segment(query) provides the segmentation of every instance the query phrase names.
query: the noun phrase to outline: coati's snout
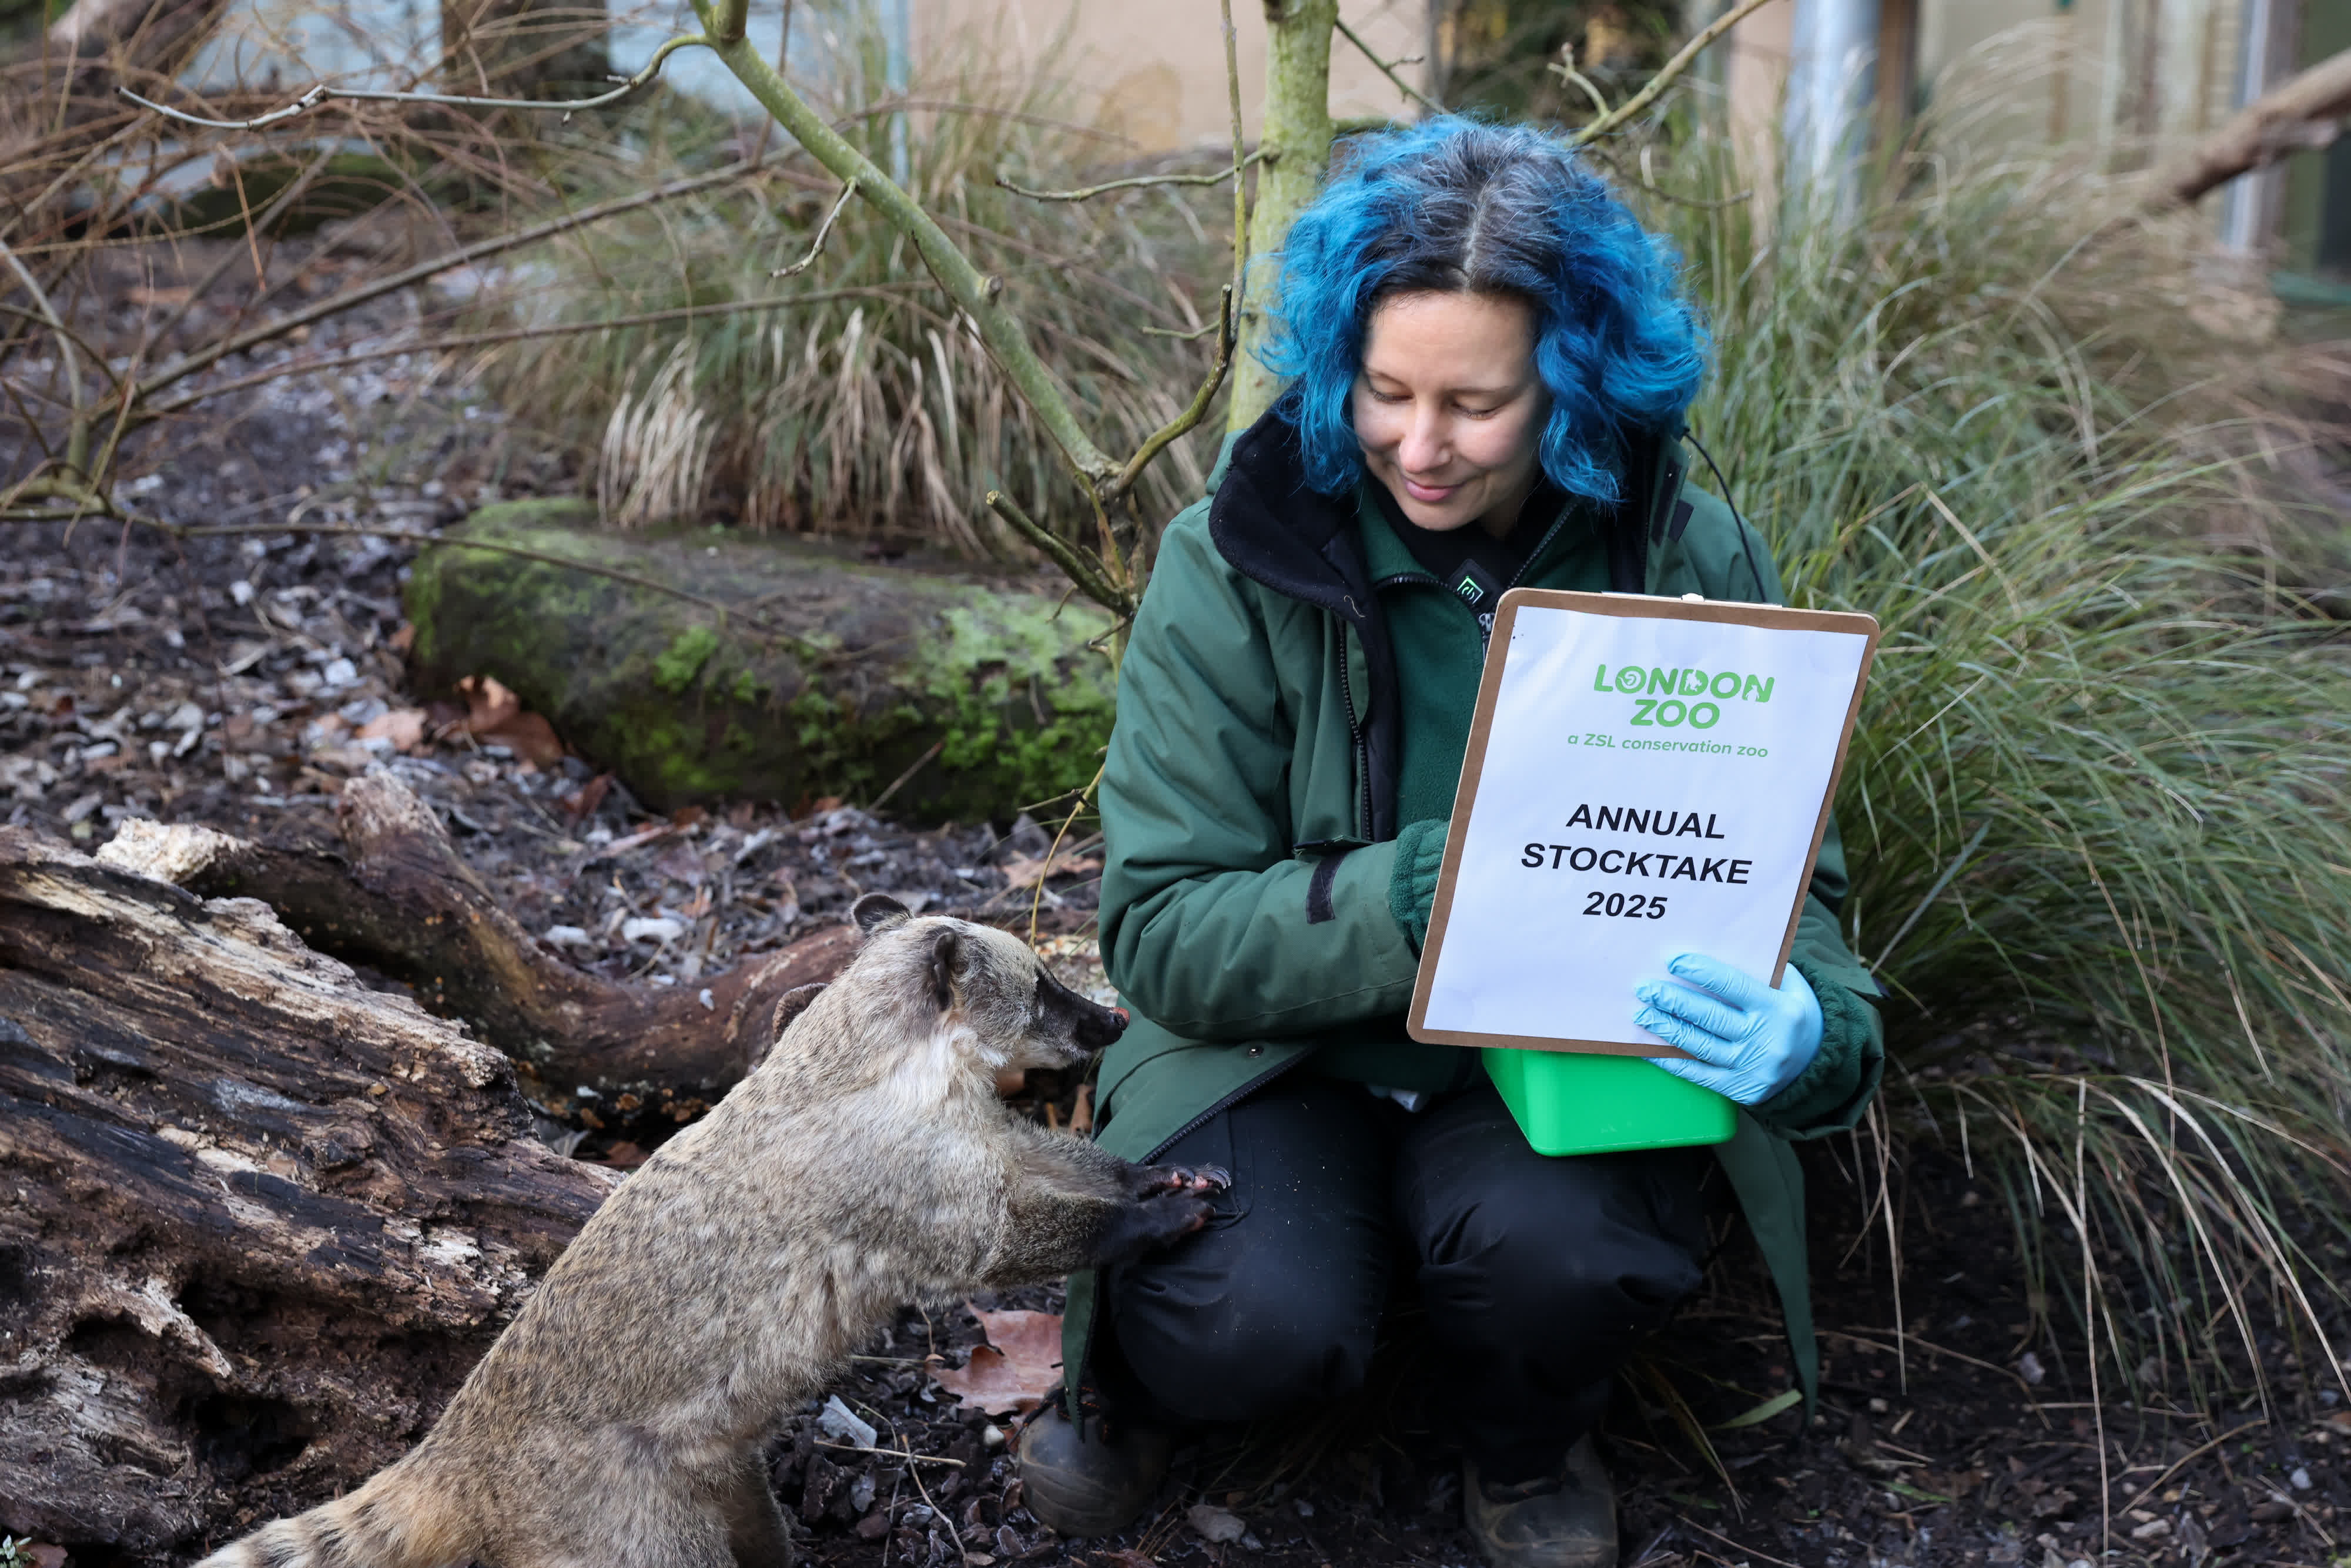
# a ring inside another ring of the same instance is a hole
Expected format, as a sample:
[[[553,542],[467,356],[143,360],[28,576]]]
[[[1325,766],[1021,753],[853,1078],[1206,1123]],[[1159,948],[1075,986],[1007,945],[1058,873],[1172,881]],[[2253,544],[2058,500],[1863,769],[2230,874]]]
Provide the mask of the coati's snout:
[[[1054,1069],[1076,1066],[1119,1038],[1128,1022],[1123,1010],[1095,1004],[1058,981],[1026,944],[1008,933],[951,918],[917,919],[887,894],[870,894],[857,901],[852,917],[871,940],[893,932],[916,945],[909,956],[920,967],[908,977],[927,988],[930,999],[943,1012],[958,1009],[970,1023],[987,1054],[1001,1067]]]
[[[1106,1048],[1118,1040],[1128,1023],[1124,1010],[1101,1006],[1064,987],[1040,967],[1040,1000],[1046,992],[1058,993],[1050,1005],[1067,1008],[1071,1015],[1071,1036],[1082,1051],[1089,1052]]]

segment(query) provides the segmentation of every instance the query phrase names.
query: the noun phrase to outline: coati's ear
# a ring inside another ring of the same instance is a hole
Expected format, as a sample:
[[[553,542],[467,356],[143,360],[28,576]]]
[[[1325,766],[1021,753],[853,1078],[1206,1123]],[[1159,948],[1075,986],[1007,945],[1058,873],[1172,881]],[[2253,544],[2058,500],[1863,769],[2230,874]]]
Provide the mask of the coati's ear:
[[[776,1006],[768,1030],[764,1036],[755,1040],[747,1053],[744,1071],[747,1074],[756,1070],[778,1043],[784,1031],[827,987],[822,983],[814,983],[796,988],[785,993]]]
[[[770,1032],[771,1037],[780,1035],[826,988],[826,983],[812,983],[795,988],[786,992],[778,1001],[772,1016]]]
[[[961,940],[953,927],[946,927],[939,931],[935,940],[930,965],[930,977],[934,998],[938,1008],[943,1013],[954,1004],[954,974],[960,955]]]
[[[903,904],[884,894],[873,893],[861,897],[852,907],[851,916],[862,934],[871,936],[878,931],[910,919],[910,913]]]

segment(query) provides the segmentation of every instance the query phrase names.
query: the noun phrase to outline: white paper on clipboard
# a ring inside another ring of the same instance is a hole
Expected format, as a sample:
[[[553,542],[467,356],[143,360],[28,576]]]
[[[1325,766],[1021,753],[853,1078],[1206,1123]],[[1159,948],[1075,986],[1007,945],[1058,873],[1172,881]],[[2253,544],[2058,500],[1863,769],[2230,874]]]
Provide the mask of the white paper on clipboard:
[[[1633,1022],[1632,985],[1681,952],[1700,951],[1777,983],[1875,645],[1876,624],[1869,616],[1629,596],[1514,591],[1499,612],[1410,1020],[1412,1036],[1429,1042],[1678,1055]]]

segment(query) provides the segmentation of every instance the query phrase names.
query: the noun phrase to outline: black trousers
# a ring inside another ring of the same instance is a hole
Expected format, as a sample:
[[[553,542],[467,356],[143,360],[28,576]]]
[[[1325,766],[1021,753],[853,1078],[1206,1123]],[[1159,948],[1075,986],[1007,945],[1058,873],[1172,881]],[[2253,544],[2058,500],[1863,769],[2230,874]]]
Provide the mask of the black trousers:
[[[1273,1084],[1179,1140],[1162,1163],[1225,1166],[1235,1178],[1209,1226],[1164,1252],[1115,1270],[1104,1283],[1110,1333],[1098,1336],[1107,1376],[1177,1422],[1242,1422],[1343,1396],[1360,1388],[1398,1269],[1417,1287],[1439,1363],[1434,1383],[1482,1478],[1506,1484],[1556,1471],[1568,1448],[1599,1418],[1614,1369],[1700,1281],[1711,1154],[1698,1148],[1558,1158],[1534,1154],[1490,1085],[1481,1084],[1414,1114],[1352,1082],[1301,1077]]]

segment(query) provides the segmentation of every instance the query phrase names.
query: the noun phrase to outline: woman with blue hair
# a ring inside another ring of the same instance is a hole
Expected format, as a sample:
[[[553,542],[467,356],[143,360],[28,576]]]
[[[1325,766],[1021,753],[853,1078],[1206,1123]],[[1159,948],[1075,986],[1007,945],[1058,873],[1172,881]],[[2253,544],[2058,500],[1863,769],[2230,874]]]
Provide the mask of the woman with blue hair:
[[[1719,1156],[1688,1148],[1550,1159],[1531,1150],[1469,1051],[1413,1043],[1404,1029],[1496,601],[1511,585],[1776,601],[1769,553],[1723,502],[1685,486],[1677,437],[1704,365],[1705,339],[1667,250],[1559,143],[1535,131],[1444,118],[1354,141],[1281,252],[1273,367],[1291,379],[1273,410],[1228,444],[1207,498],[1170,524],[1128,649],[1101,797],[1106,848],[1100,924],[1105,967],[1135,1017],[1101,1070],[1102,1143],[1131,1159],[1227,1168],[1232,1179],[1207,1228],[1134,1266],[1071,1281],[1064,1406],[1027,1428],[1020,1450],[1028,1507],[1067,1535],[1107,1534],[1147,1505],[1185,1429],[1273,1415],[1356,1390],[1392,1294],[1416,1294],[1441,1373],[1432,1382],[1463,1449],[1466,1521],[1496,1568],[1586,1568],[1615,1563],[1614,1502],[1590,1437],[1624,1357],[1700,1282],[1713,1188],[1727,1172],[1781,1279],[1802,1279],[1801,1194],[1784,1141],[1851,1127],[1875,1090],[1883,1060],[1871,983],[1837,935],[1844,867],[1831,831],[1781,989],[1698,953],[1625,984],[1627,1011],[1690,1057],[1663,1064],[1739,1102],[1746,1124]]]

